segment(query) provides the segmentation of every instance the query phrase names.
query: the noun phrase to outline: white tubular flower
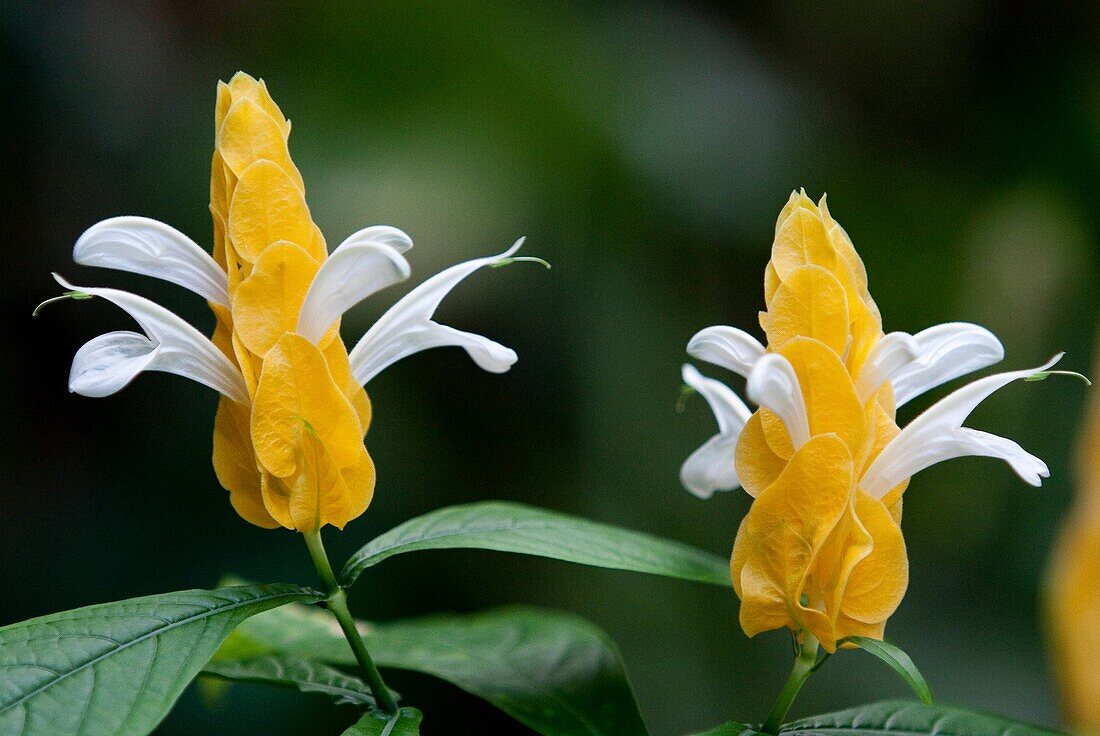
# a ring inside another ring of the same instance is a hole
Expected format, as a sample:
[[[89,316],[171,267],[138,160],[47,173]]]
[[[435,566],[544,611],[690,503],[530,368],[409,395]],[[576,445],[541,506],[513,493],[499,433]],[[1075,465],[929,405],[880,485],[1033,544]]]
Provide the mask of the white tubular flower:
[[[381,289],[407,279],[410,274],[409,264],[398,250],[380,240],[372,241],[356,237],[366,231],[360,231],[337,247],[319,269],[308,289],[298,320],[298,333],[315,344],[319,342],[330,325],[351,307]]]
[[[233,400],[242,403],[248,401],[248,393],[241,372],[211,341],[174,313],[142,297],[121,290],[75,286],[55,274],[58,283],[72,291],[103,298],[122,308],[136,320],[146,335],[130,332],[112,332],[91,340],[79,350],[74,358],[69,381],[70,391],[91,397],[103,397],[117,392],[144,370],[163,371],[186,377],[213,388]]]
[[[773,353],[764,356],[759,360],[747,379],[746,392],[752,402],[773,412],[783,421],[795,450],[801,448],[811,437],[808,415],[799,380],[791,363],[783,356]]]
[[[374,324],[353,349],[349,355],[352,372],[358,382],[365,384],[384,369],[403,358],[427,349],[446,346],[462,347],[480,368],[493,373],[504,373],[516,362],[517,356],[513,350],[482,336],[457,330],[433,321],[432,316],[442,300],[457,284],[477,270],[486,266],[500,265],[517,260],[514,256],[524,241],[521,237],[511,248],[499,255],[467,261],[448,268],[414,289],[394,305]]]
[[[705,377],[691,365],[683,365],[682,370],[683,381],[702,396],[708,403],[718,423],[719,431],[689,456],[682,466],[680,476],[684,487],[700,498],[709,499],[715,491],[727,491],[737,489],[740,484],[734,465],[734,451],[742,429],[751,415],[751,411],[735,393],[719,381]]]
[[[184,234],[164,223],[148,218],[132,216],[122,216],[101,221],[84,232],[74,246],[73,259],[78,264],[108,268],[152,276],[180,285],[221,306],[229,307],[228,281],[226,272],[199,246]]]
[[[862,402],[866,403],[891,377],[921,358],[920,344],[909,333],[895,332],[886,335],[876,343],[868,355],[856,383],[857,394]]]
[[[1014,381],[1041,374],[1059,361],[1063,354],[1059,354],[1038,368],[998,374],[977,380],[949,395],[931,407],[905,427],[882,451],[863,475],[860,484],[866,492],[877,498],[921,470],[945,460],[967,456],[982,456],[1003,459],[1027,484],[1039,486],[1042,478],[1049,477],[1049,470],[1043,461],[1027,452],[1014,441],[982,431],[964,427],[962,423],[980,403],[996,391]]]
[[[756,362],[765,354],[765,347],[748,333],[732,326],[719,325],[706,328],[696,333],[690,340],[687,347],[688,355],[727,369],[747,378]]]
[[[955,322],[936,325],[912,336],[917,346],[918,353],[915,360],[897,367],[887,378],[893,385],[896,405],[901,406],[913,398],[954,379],[1000,362],[1004,356],[1004,349],[997,337],[983,327],[968,323]]]

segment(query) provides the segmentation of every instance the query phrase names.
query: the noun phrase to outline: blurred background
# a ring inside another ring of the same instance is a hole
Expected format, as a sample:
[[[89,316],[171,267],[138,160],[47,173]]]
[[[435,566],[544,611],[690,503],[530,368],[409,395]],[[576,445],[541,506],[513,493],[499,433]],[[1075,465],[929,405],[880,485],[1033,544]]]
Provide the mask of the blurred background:
[[[440,320],[496,338],[519,351],[520,362],[503,377],[484,374],[454,348],[423,353],[385,372],[369,386],[376,413],[367,443],[380,472],[372,509],[327,543],[337,561],[395,523],[443,505],[492,498],[524,501],[667,536],[727,555],[749,498],[732,492],[702,503],[679,487],[678,465],[715,430],[704,401],[674,412],[686,341],[698,328],[723,322],[755,330],[775,218],[793,187],[823,193],[865,260],[887,330],[915,331],[943,320],[976,320],[1003,338],[1010,368],[1031,366],[1064,349],[1066,369],[1089,370],[1098,292],[1096,179],[1100,171],[1100,6],[1002,2],[773,4],[353,1],[264,3],[147,0],[55,3],[7,0],[0,4],[4,264],[0,272],[1,361],[0,624],[96,602],[214,584],[222,574],[312,584],[315,577],[298,535],[253,528],[235,516],[209,465],[215,394],[174,376],[148,373],[115,397],[97,401],[67,394],[71,356],[84,341],[109,329],[132,329],[127,316],[104,302],[62,303],[31,320],[32,307],[60,291],[48,274],[141,291],[209,330],[214,319],[194,295],[162,282],[76,267],[69,250],[84,228],[110,215],[154,216],[209,244],[208,184],[215,84],[241,68],[263,78],[294,125],[291,152],[304,175],[313,215],[333,245],[365,224],[395,224],[413,235],[413,279],[358,306],[343,323],[352,341],[407,288],[453,262],[501,251],[520,235],[554,270],[522,265],[477,274],[446,299]],[[939,698],[1048,725],[1060,723],[1039,610],[1046,557],[1073,489],[1072,451],[1086,391],[1074,381],[1011,386],[977,411],[972,424],[1016,439],[1049,462],[1053,477],[1039,490],[1024,485],[1003,464],[978,458],[950,462],[920,474],[907,492],[904,524],[912,568],[910,592],[886,632],[921,666]],[[680,734],[731,719],[762,719],[790,667],[788,636],[778,631],[749,641],[740,630],[732,591],[486,552],[437,552],[395,558],[360,579],[352,610],[376,620],[516,602],[570,609],[594,620],[618,641],[654,735]],[[157,733],[339,733],[355,713],[301,694],[241,686],[212,708],[191,688]],[[392,684],[426,712],[428,733],[528,733],[479,701],[426,677],[394,673]],[[796,703],[794,716],[907,692],[870,656],[846,655],[829,662]],[[906,422],[948,388],[904,407]]]

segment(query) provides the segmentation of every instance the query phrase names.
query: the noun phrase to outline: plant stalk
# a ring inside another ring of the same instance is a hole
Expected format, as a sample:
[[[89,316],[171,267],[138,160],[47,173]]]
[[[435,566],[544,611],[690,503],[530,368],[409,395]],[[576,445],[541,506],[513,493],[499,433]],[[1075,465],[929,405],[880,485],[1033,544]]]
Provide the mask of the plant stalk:
[[[336,619],[355,656],[361,672],[379,707],[388,714],[392,715],[398,713],[398,706],[371,657],[348,609],[345,589],[338,583],[325,550],[319,531],[303,533],[309,553],[327,594],[327,608]]]
[[[779,733],[782,723],[800,690],[810,675],[814,671],[819,647],[819,643],[811,633],[805,632],[803,641],[800,646],[790,674],[780,693],[761,730],[765,733],[775,735]]]

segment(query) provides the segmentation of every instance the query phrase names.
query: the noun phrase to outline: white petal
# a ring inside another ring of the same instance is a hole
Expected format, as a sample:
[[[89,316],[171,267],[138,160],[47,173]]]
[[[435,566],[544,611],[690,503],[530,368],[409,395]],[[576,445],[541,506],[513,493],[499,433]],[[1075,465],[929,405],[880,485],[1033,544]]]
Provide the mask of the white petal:
[[[752,413],[742,400],[727,386],[721,382],[704,376],[692,366],[685,364],[682,368],[682,378],[685,383],[701,395],[707,402],[716,418],[720,432],[739,435]]]
[[[866,403],[891,376],[895,375],[920,357],[920,348],[913,336],[903,332],[894,332],[884,336],[877,342],[868,355],[861,370],[857,383],[857,393],[862,403]]]
[[[719,325],[706,328],[695,334],[688,343],[687,352],[694,357],[733,371],[744,377],[748,376],[757,360],[764,355],[765,349],[761,343],[745,331],[729,326]]]
[[[410,270],[407,260],[389,245],[366,241],[353,241],[349,239],[343,242],[322,264],[308,290],[299,317],[297,332],[312,342],[317,343],[331,324],[351,307],[379,290],[408,278]]]
[[[239,402],[247,402],[248,394],[244,380],[238,369],[211,341],[174,313],[142,297],[121,290],[74,286],[55,273],[54,278],[65,288],[103,298],[122,308],[136,320],[149,338],[149,361],[143,364],[138,360],[142,348],[133,338],[92,341],[79,351],[80,365],[74,360],[73,376],[79,379],[70,389],[79,393],[84,384],[93,386],[93,396],[109,395],[101,392],[112,387],[115,392],[142,370],[158,370],[186,377],[208,386]],[[126,370],[134,371],[123,381]],[[103,362],[97,364],[92,362],[96,357]],[[103,373],[100,379],[92,378],[98,373]]]
[[[746,390],[748,397],[754,402],[778,415],[786,427],[793,446],[796,451],[810,439],[810,431],[807,412],[798,379],[793,367],[785,357],[771,352],[760,358],[749,375]]]
[[[515,352],[484,337],[459,331],[436,323],[431,319],[440,302],[458,283],[478,269],[505,261],[517,251],[524,241],[521,237],[510,249],[499,255],[467,261],[448,268],[415,288],[392,307],[377,321],[349,354],[353,375],[363,385],[394,362],[422,350],[444,346],[461,346],[483,368],[492,372],[505,372],[516,360]]]
[[[491,373],[504,373],[518,360],[516,353],[509,348],[482,336],[458,330],[432,321],[414,326],[400,333],[397,337],[382,344],[368,356],[353,364],[353,375],[364,385],[385,368],[406,357],[431,348],[456,346],[463,348],[479,367]]]
[[[376,225],[364,228],[354,233],[344,240],[336,250],[354,244],[367,243],[387,245],[402,254],[413,247],[412,239],[403,231],[392,226]]]
[[[104,220],[85,231],[74,246],[73,258],[78,264],[109,268],[157,277],[185,287],[214,303],[229,307],[227,274],[208,253],[184,234],[164,223],[148,218],[132,216],[125,216]]]
[[[680,478],[685,488],[696,496],[705,499],[710,498],[715,491],[727,491],[736,489],[740,485],[735,466],[735,448],[741,432],[751,413],[747,406],[726,386],[720,382],[703,376],[692,366],[684,365],[682,371],[683,380],[705,398],[714,413],[719,426],[719,433],[713,436],[691,454],[681,467]]]
[[[74,357],[69,379],[69,390],[87,397],[104,397],[119,391],[141,372],[147,369],[154,359],[157,344],[145,336],[134,332],[119,331],[104,334],[91,340],[79,349]]]
[[[680,479],[683,486],[694,495],[705,500],[711,498],[714,492],[735,490],[741,486],[735,467],[735,453],[737,438],[722,434],[715,434],[690,455],[681,466]]]
[[[977,380],[942,399],[906,426],[882,451],[863,476],[860,484],[867,493],[879,498],[892,488],[921,470],[945,460],[966,456],[983,456],[1005,460],[1021,478],[1032,485],[1039,485],[1041,478],[1049,476],[1049,472],[1042,460],[1028,453],[1011,440],[961,426],[977,405],[997,390],[1016,380],[1022,379],[1048,369],[1062,358],[1060,353],[1043,366],[1033,369],[1002,373]]]
[[[994,364],[1003,359],[1005,351],[999,340],[991,332],[977,325],[968,323],[946,323],[923,330],[913,336],[921,352],[918,360],[899,368],[890,378],[893,385],[897,407],[917,396],[953,379]]]

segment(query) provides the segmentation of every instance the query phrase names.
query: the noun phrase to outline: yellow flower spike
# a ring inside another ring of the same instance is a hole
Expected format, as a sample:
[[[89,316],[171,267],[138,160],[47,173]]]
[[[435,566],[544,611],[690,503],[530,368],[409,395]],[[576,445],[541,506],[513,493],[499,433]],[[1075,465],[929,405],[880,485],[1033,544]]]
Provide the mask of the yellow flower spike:
[[[1064,527],[1054,553],[1052,570],[1048,583],[1046,607],[1054,666],[1059,689],[1061,706],[1067,722],[1075,732],[1083,734],[1100,734],[1100,677],[1096,665],[1096,652],[1100,650],[1100,531],[1100,509],[1079,502]],[[1089,469],[1090,477],[1083,478],[1085,484],[1095,485],[1095,472]]]
[[[1004,351],[996,337],[978,325],[948,322],[912,335],[883,332],[880,313],[868,291],[867,273],[846,232],[828,211],[824,197],[817,205],[802,191],[792,192],[777,221],[771,259],[764,274],[765,312],[760,312],[767,345],[734,326],[704,328],[689,341],[688,354],[744,376],[748,397],[760,407],[746,421],[719,420],[719,433],[689,457],[680,476],[688,490],[704,499],[716,491],[743,487],[755,499],[736,535],[731,562],[734,587],[741,600],[741,626],[749,636],[771,629],[790,628],[816,652],[815,640],[831,652],[845,636],[881,637],[908,584],[908,562],[900,526],[903,495],[913,474],[940,461],[971,454],[1002,459],[1025,481],[1036,486],[1050,473],[1044,463],[1010,440],[962,426],[976,405],[1007,383],[1045,373],[1058,358],[1039,368],[994,375],[976,381],[947,396],[901,430],[896,423],[896,407],[935,387],[1001,360]],[[685,367],[685,373],[717,395],[715,382]],[[730,392],[725,405],[740,401]]]
[[[1077,485],[1075,498],[1068,511],[1052,555],[1045,593],[1045,610],[1053,663],[1065,719],[1073,731],[1083,734],[1100,734],[1100,675],[1096,663],[1100,645],[1100,399],[1093,395],[1085,415],[1076,452]]]
[[[90,340],[74,357],[69,390],[91,397],[113,394],[144,370],[163,370],[195,380],[222,393],[214,422],[212,462],[219,482],[230,492],[231,505],[245,520],[267,529],[280,526],[303,532],[315,552],[320,528],[330,524],[341,528],[366,510],[375,487],[375,467],[363,443],[373,412],[363,384],[400,359],[429,348],[460,346],[479,367],[499,374],[516,362],[515,352],[487,338],[438,323],[432,317],[443,298],[467,277],[482,268],[514,262],[522,239],[500,255],[460,262],[422,283],[394,305],[349,353],[338,333],[342,314],[361,300],[408,277],[411,269],[402,254],[413,246],[408,235],[394,227],[377,225],[357,230],[328,254],[324,235],[311,218],[300,173],[288,154],[290,125],[262,82],[241,72],[218,86],[215,107],[215,150],[211,159],[210,210],[213,221],[213,255],[168,225],[140,217],[110,218],[88,229],[73,248],[75,262],[159,277],[185,287],[207,300],[217,323],[209,340],[173,313],[137,295],[112,289],[75,287],[58,277],[64,288],[108,300],[131,314],[143,332],[113,332]]]

